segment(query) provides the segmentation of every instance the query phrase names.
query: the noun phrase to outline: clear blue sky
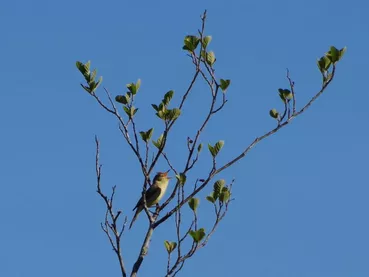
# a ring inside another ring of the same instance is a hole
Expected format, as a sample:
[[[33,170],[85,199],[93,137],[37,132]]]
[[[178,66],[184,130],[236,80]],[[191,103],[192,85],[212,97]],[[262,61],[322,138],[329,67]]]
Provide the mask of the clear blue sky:
[[[191,77],[192,65],[181,49],[184,35],[197,31],[203,9],[208,8],[208,33],[214,37],[210,47],[218,58],[216,67],[219,77],[232,79],[228,104],[209,126],[201,141],[205,143],[224,139],[226,143],[219,160],[225,162],[238,153],[258,135],[273,127],[275,123],[268,115],[269,108],[282,108],[277,92],[278,87],[287,87],[284,69],[289,68],[295,81],[299,107],[319,89],[321,79],[315,60],[326,52],[330,45],[349,48],[338,68],[335,81],[313,107],[276,135],[260,144],[242,161],[218,176],[227,180],[235,178],[234,201],[228,215],[206,248],[200,251],[187,263],[181,276],[326,277],[369,276],[368,169],[369,142],[368,76],[369,22],[367,1],[284,0],[242,1],[85,1],[14,0],[3,2],[0,9],[1,43],[0,154],[1,187],[0,200],[0,276],[12,277],[35,276],[42,277],[119,276],[117,261],[99,225],[104,215],[103,205],[95,192],[94,157],[94,134],[101,139],[101,160],[104,165],[103,184],[105,188],[118,184],[118,198],[121,209],[131,218],[131,211],[140,194],[141,179],[137,163],[121,138],[115,121],[99,107],[78,85],[84,80],[75,67],[75,60],[92,60],[92,64],[104,78],[104,84],[114,95],[125,92],[125,85],[141,77],[142,83],[137,105],[140,109],[136,117],[141,131],[155,126],[155,138],[159,134],[160,124],[149,104],[158,102],[167,90],[176,90],[174,105]],[[191,106],[207,100],[206,92],[200,84],[191,96],[169,144],[173,164],[182,168],[186,136],[194,133],[189,122],[199,121],[198,110]],[[166,255],[162,240],[175,238],[171,221],[163,225],[154,236],[148,257],[145,261],[140,276],[163,276],[166,264]],[[124,252],[129,270],[137,254],[146,220],[141,216],[133,230],[124,236]],[[202,226],[208,226],[212,219],[203,193],[199,212]],[[197,174],[206,171],[209,154],[205,150]],[[156,170],[168,169],[163,162]]]

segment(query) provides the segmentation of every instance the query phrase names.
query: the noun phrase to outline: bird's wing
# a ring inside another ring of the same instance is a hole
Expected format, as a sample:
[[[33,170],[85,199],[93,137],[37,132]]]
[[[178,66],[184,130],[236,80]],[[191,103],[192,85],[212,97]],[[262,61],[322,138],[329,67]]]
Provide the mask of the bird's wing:
[[[148,205],[158,198],[161,193],[161,188],[158,186],[152,186],[147,190],[146,195],[146,201]]]
[[[146,191],[146,203],[148,204],[158,198],[161,192],[161,188],[153,185]],[[137,203],[133,210],[134,210],[140,206],[142,206],[144,202],[142,196],[139,201]]]

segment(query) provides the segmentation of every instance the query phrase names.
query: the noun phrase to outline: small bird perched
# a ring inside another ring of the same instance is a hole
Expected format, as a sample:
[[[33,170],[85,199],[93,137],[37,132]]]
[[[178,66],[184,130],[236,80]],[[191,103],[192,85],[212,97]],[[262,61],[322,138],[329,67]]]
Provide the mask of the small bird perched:
[[[170,177],[167,176],[169,170],[166,172],[158,172],[155,177],[154,177],[152,186],[145,192],[146,204],[147,208],[153,206],[159,202],[166,192]],[[130,229],[140,213],[144,208],[144,201],[142,195],[140,199],[137,203],[133,210],[137,209],[130,225],[129,228]]]

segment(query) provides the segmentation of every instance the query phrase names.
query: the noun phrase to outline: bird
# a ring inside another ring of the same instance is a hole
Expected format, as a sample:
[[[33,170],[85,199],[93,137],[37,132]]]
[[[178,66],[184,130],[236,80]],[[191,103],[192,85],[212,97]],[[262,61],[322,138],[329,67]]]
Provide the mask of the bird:
[[[158,172],[155,177],[154,177],[152,186],[145,192],[146,204],[147,207],[151,207],[158,203],[164,195],[167,189],[169,181],[172,178],[167,176],[169,170],[165,172]],[[129,227],[130,230],[132,226],[135,221],[138,217],[140,213],[144,208],[144,201],[142,195],[141,197],[132,211],[136,210],[135,214],[133,218]]]

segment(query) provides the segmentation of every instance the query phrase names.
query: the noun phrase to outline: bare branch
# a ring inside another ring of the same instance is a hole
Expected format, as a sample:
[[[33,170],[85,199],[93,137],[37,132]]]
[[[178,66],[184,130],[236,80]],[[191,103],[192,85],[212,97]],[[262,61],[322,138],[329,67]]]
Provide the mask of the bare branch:
[[[104,223],[105,224],[101,223],[101,227],[107,236],[112,247],[118,259],[120,266],[122,277],[126,277],[127,276],[122,254],[121,247],[121,238],[126,226],[127,220],[127,216],[125,219],[120,230],[118,232],[118,221],[121,211],[118,211],[116,216],[113,209],[113,204],[116,186],[112,187],[112,193],[109,198],[102,192],[101,187],[101,169],[102,167],[99,163],[99,141],[97,137],[95,137],[96,147],[96,153],[95,164],[97,180],[97,192],[101,197],[104,201],[106,206],[106,210]],[[114,236],[109,232],[112,231],[113,235]]]
[[[145,145],[145,168],[149,167],[148,166],[149,150],[149,142],[146,142]]]
[[[152,228],[151,223],[147,231],[145,238],[141,247],[140,253],[136,261],[133,266],[132,272],[130,276],[132,277],[136,277],[137,275],[137,273],[143,261],[145,256],[147,255],[150,243],[151,238],[153,234],[154,229]]]

